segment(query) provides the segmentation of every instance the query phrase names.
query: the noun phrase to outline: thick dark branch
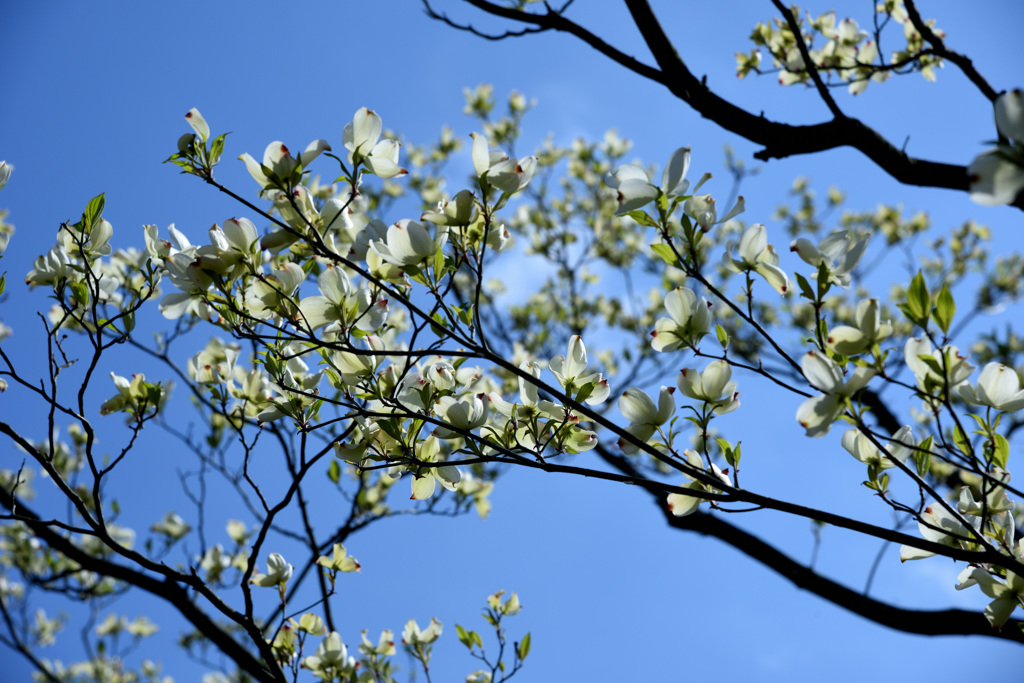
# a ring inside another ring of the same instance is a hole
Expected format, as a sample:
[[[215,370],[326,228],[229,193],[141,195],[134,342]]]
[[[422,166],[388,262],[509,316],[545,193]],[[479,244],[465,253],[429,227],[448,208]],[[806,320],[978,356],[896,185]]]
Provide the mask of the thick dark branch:
[[[791,125],[771,120],[744,110],[719,96],[693,74],[679,56],[646,0],[624,0],[659,68],[654,68],[620,51],[586,29],[552,10],[545,13],[531,13],[500,6],[485,0],[463,0],[469,4],[490,14],[546,30],[562,31],[575,36],[612,60],[637,74],[662,85],[700,114],[723,128],[764,147],[753,156],[763,160],[815,153],[846,146],[856,148],[901,184],[968,191],[968,174],[965,166],[925,160],[909,156],[859,119],[846,117],[812,125]],[[987,97],[991,89],[977,73],[969,61],[944,48],[939,37],[935,36],[935,48],[945,50],[944,56],[958,64]],[[1024,196],[1019,196],[1013,205],[1024,210]]]
[[[686,517],[674,517],[664,503],[664,496],[649,492],[671,528],[694,532],[721,540],[796,585],[838,606],[881,625],[905,632],[926,635],[981,635],[1011,640],[1024,643],[1024,633],[1019,626],[1024,623],[1016,620],[1009,622],[1000,630],[993,629],[982,614],[956,609],[936,611],[912,610],[899,608],[857,592],[819,574],[812,569],[797,562],[768,543],[716,516],[699,511]],[[624,474],[636,477],[638,473],[627,460],[599,447],[597,452],[604,461]]]
[[[99,557],[93,556],[76,546],[66,537],[58,533],[25,506],[22,501],[15,501],[10,493],[0,487],[0,505],[9,510],[17,509],[17,518],[31,529],[32,533],[50,547],[88,571],[121,581],[168,601],[190,623],[242,669],[259,681],[267,683],[279,683],[279,679],[254,655],[217,624],[193,602],[186,590],[179,585],[169,580],[162,581],[152,576]]]

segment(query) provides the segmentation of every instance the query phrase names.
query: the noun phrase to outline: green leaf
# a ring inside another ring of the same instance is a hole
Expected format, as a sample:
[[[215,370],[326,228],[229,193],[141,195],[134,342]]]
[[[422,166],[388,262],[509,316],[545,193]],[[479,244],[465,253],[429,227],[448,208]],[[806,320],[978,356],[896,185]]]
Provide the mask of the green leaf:
[[[639,210],[630,211],[625,214],[641,225],[648,227],[658,227],[658,225],[646,212]]]
[[[466,646],[467,648],[472,649],[473,645],[473,640],[469,632],[467,632],[461,625],[457,624],[455,626],[457,632],[458,638],[462,644]]]
[[[439,282],[444,272],[445,264],[445,257],[442,249],[440,245],[438,245],[435,252],[433,260],[433,274],[435,283]]]
[[[957,447],[964,455],[971,456],[972,450],[969,439],[963,429],[958,425],[954,427],[953,438],[954,443]]]
[[[993,464],[1001,468],[1005,468],[1007,464],[1010,450],[1008,440],[1000,434],[994,434],[994,450],[992,456]]]
[[[335,484],[339,484],[341,470],[340,466],[337,460],[332,460],[329,466],[327,474],[328,478]]]
[[[6,273],[3,273],[0,277],[0,294],[4,294],[3,293],[5,289],[5,283]]]
[[[583,385],[575,397],[575,402],[581,403],[585,401],[593,392],[596,387],[596,382],[588,382],[587,384]]]
[[[525,660],[530,651],[531,641],[531,634],[527,633],[518,645],[517,654],[520,661]]]
[[[931,453],[931,449],[933,438],[930,434],[919,446],[919,450],[915,451],[914,457],[918,475],[922,477],[929,473],[930,469]]]
[[[813,301],[815,300],[814,290],[811,287],[807,279],[799,273],[794,273],[802,296],[807,299]]]
[[[211,166],[216,165],[219,161],[224,149],[225,138],[228,133],[226,133],[218,136],[211,142],[209,162]]]
[[[673,250],[669,245],[662,243],[655,243],[650,245],[651,250],[662,259],[667,265],[675,266],[678,262],[675,254]]]
[[[89,201],[83,215],[84,221],[83,227],[87,229],[92,227],[101,216],[104,208],[105,202],[104,195],[102,193]]]
[[[911,321],[924,327],[927,322],[930,303],[930,296],[922,273],[920,270],[912,281],[907,293],[907,300],[906,304],[907,308],[904,312],[909,313],[909,317]]]
[[[936,323],[944,333],[948,333],[951,324],[956,310],[954,299],[947,285],[945,283],[938,295],[935,308],[933,309],[932,316]]]
[[[72,298],[77,304],[84,307],[88,305],[90,298],[88,289],[84,283],[80,281],[76,281],[69,284],[72,291]]]
[[[728,349],[729,343],[729,336],[725,329],[724,329],[720,323],[716,323],[716,334],[719,342],[724,350]]]

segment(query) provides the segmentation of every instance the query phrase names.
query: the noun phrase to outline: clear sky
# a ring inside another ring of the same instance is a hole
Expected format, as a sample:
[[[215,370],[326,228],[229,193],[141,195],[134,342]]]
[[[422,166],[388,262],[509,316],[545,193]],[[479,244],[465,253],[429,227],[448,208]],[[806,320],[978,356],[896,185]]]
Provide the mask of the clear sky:
[[[60,221],[78,217],[88,199],[103,191],[117,246],[143,246],[141,224],[175,225],[197,241],[209,226],[246,210],[161,162],[173,151],[189,107],[198,106],[215,132],[231,130],[220,180],[254,197],[252,180],[234,157],[246,151],[258,157],[271,139],[299,147],[323,137],[340,149],[341,130],[358,107],[369,106],[411,141],[432,141],[446,122],[464,137],[473,129],[462,113],[462,87],[491,82],[500,97],[514,88],[539,101],[520,139],[524,153],[550,133],[563,144],[579,136],[598,139],[611,127],[635,141],[635,156],[659,164],[684,143],[694,148],[693,174],[720,170],[724,143],[748,161],[755,147],[705,121],[669,95],[562,34],[493,43],[451,30],[425,17],[417,0],[284,3],[183,1],[174,3],[0,3],[0,84],[0,156],[17,168],[0,201],[18,230],[1,265],[9,273],[0,318],[15,331],[4,351],[35,366],[41,337],[34,311],[49,307],[41,290],[28,295],[20,281],[34,258],[52,245]],[[882,629],[802,592],[720,543],[668,530],[645,495],[613,485],[531,472],[511,472],[499,482],[490,519],[393,519],[348,544],[365,568],[359,576],[343,577],[340,604],[345,642],[357,644],[360,630],[400,629],[408,618],[441,618],[447,631],[436,651],[436,681],[458,681],[475,668],[455,638],[454,623],[477,627],[484,596],[499,589],[517,590],[526,608],[509,623],[511,637],[533,631],[533,650],[519,681],[671,680],[711,676],[726,680],[942,680],[1019,672],[1020,648],[976,639],[910,637]],[[855,99],[837,93],[843,106],[922,158],[965,164],[995,135],[991,110],[954,67],[945,68],[934,85],[915,75],[873,86]],[[850,149],[773,162],[744,187],[748,221],[767,223],[796,176],[809,176],[821,194],[833,183],[848,193],[848,208],[865,211],[887,202],[929,212],[940,231],[974,218],[993,227],[997,243],[1019,243],[1020,211],[976,207],[964,194],[900,186]],[[751,392],[729,438],[742,438],[750,480],[789,486],[792,498],[842,512],[871,508],[870,493],[853,487],[859,466],[838,446],[838,437],[809,442],[792,417],[798,403]],[[799,122],[826,120],[828,113],[811,92],[777,87],[772,78],[736,80],[733,52],[750,49],[746,38],[756,22],[775,15],[769,1],[729,3],[653,2],[685,60],[724,96],[773,118]],[[1018,2],[920,2],[923,8],[998,90],[1022,86],[1017,51],[1024,10]],[[953,564],[936,559],[901,566],[894,548],[886,554],[872,594],[912,608],[984,605],[975,592],[955,593]],[[138,504],[129,522],[143,530],[169,508],[172,492],[159,479],[187,454],[155,447],[128,468],[126,500]],[[818,564],[854,587],[861,586],[878,546],[828,528]],[[618,1],[576,2],[579,21],[644,61],[650,61]],[[809,559],[813,540],[807,523],[766,513],[740,522],[802,559]],[[177,630],[162,608],[142,599],[113,608],[132,616],[146,610],[172,640]],[[141,652],[162,660],[178,682],[197,680],[202,670],[170,653]],[[436,0],[435,6],[482,27],[495,25],[454,0]],[[3,418],[31,429],[39,420],[0,396]],[[867,21],[871,2],[814,5]],[[69,661],[80,654],[73,630],[49,656]],[[852,482],[845,492],[816,493],[824,479]],[[10,680],[24,680],[27,668],[5,651],[0,660],[13,659]],[[0,468],[15,468],[21,457],[3,445]],[[806,480],[781,481],[780,470],[801,472]],[[710,190],[723,198],[729,190],[724,181]]]

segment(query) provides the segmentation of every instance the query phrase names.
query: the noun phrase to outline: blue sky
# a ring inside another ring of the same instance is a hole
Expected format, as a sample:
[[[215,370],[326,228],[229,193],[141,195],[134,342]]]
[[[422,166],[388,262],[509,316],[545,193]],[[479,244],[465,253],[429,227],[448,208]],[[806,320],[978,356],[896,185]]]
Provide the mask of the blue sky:
[[[0,156],[17,168],[0,201],[18,230],[2,262],[9,281],[0,317],[16,334],[3,348],[32,367],[39,363],[37,310],[48,306],[41,291],[28,294],[19,281],[34,257],[50,248],[60,221],[78,217],[89,198],[104,191],[117,246],[142,246],[142,223],[175,224],[196,241],[213,224],[245,210],[163,163],[185,126],[182,115],[196,105],[216,131],[232,130],[219,177],[228,185],[256,195],[242,164],[230,160],[245,151],[258,157],[271,139],[300,147],[319,137],[339,147],[342,128],[360,105],[379,111],[386,125],[414,141],[433,140],[446,122],[464,137],[473,129],[462,113],[462,87],[491,82],[499,96],[515,88],[538,101],[521,137],[522,153],[552,134],[558,142],[600,137],[611,127],[635,141],[634,156],[660,165],[680,144],[694,147],[694,172],[719,171],[726,142],[748,161],[755,147],[714,127],[654,84],[641,80],[563,34],[491,44],[427,20],[415,0],[311,2],[289,7],[270,2],[86,3],[5,3],[0,9],[0,38],[8,58],[1,61]],[[534,646],[520,681],[671,679],[708,675],[769,681],[827,675],[832,680],[932,678],[1009,673],[1018,648],[976,639],[918,639],[881,629],[802,592],[715,541],[669,531],[645,495],[605,483],[512,471],[499,484],[490,519],[394,519],[348,545],[365,567],[360,576],[346,577],[339,602],[345,642],[356,643],[363,627],[375,638],[380,629],[437,616],[447,627],[436,655],[436,680],[458,680],[475,667],[455,638],[453,623],[480,627],[478,609],[486,595],[501,588],[518,591],[526,609],[509,623],[511,637],[532,630]],[[859,466],[838,448],[838,437],[810,443],[792,418],[797,404],[744,388],[744,419],[735,421],[729,438],[744,438],[745,477],[800,501],[842,512],[868,511],[879,524],[888,518],[866,491],[822,489],[820,481],[857,481]],[[838,94],[843,106],[922,158],[966,164],[994,134],[991,110],[954,68],[946,67],[933,85],[914,75],[872,87],[855,99]],[[977,207],[964,194],[900,186],[850,149],[773,162],[744,187],[748,221],[767,223],[796,176],[809,176],[820,193],[833,183],[847,192],[849,209],[868,210],[880,203],[903,203],[909,211],[928,210],[940,231],[974,218],[992,227],[998,243],[1018,242],[1020,212]],[[797,122],[823,121],[828,113],[811,92],[776,87],[772,78],[736,80],[732,60],[756,22],[774,15],[769,2],[732,3],[653,3],[684,58],[726,97],[770,117]],[[1022,85],[1010,59],[1024,11],[1012,3],[935,2],[922,7],[998,90]],[[937,559],[900,566],[894,548],[886,555],[873,594],[909,607],[980,606],[978,596],[954,593],[955,567]],[[153,448],[122,477],[142,530],[169,508],[174,491],[159,482],[184,454]],[[828,528],[818,564],[852,585],[860,585],[879,545]],[[648,56],[618,2],[579,2],[579,21],[645,61]],[[741,522],[805,560],[814,542],[806,522],[767,513]],[[130,615],[147,610],[172,638],[176,629],[159,608],[141,600],[117,607]],[[451,0],[437,0],[436,7],[482,27],[494,25]],[[865,21],[869,2],[814,6]],[[177,681],[197,680],[198,668],[163,657]],[[30,430],[38,419],[9,402],[2,413]],[[75,658],[78,638],[69,632],[51,657]],[[0,467],[16,466],[17,454],[0,449]],[[721,181],[709,190],[724,198],[729,188]],[[11,680],[25,678],[18,659]],[[799,481],[777,473],[800,471]]]

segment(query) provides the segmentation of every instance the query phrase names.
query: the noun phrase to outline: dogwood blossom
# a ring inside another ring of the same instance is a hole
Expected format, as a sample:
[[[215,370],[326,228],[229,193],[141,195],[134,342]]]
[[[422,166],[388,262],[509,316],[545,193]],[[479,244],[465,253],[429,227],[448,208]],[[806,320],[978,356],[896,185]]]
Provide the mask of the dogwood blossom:
[[[841,443],[842,447],[858,460],[879,470],[889,469],[896,465],[896,461],[903,462],[911,455],[916,444],[913,439],[911,426],[903,426],[892,437],[884,452],[874,445],[867,435],[858,429],[847,430],[842,437]]]
[[[789,290],[788,275],[778,267],[779,261],[779,256],[772,245],[767,244],[767,233],[764,224],[755,224],[748,227],[741,237],[735,257],[733,253],[734,246],[730,241],[723,256],[723,263],[726,267],[734,272],[758,272],[779,294],[784,294]]]
[[[907,340],[904,352],[906,365],[914,374],[919,388],[927,395],[937,394],[944,395],[947,389],[956,391],[965,382],[974,370],[974,366],[968,363],[966,356],[961,355],[958,348],[952,345],[947,345],[935,350],[929,338],[912,338]]]
[[[1000,135],[1009,140],[1010,144],[1000,144],[994,149],[989,150],[975,158],[968,168],[970,198],[976,202],[985,205],[1011,204],[1024,188],[1024,91],[1016,89],[997,96],[994,105],[996,127]]]
[[[410,619],[406,624],[403,630],[402,641],[404,644],[412,646],[421,645],[428,645],[433,643],[441,636],[443,626],[441,622],[435,618],[431,618],[429,625],[425,628],[421,629],[414,619]]]
[[[293,569],[292,565],[287,563],[283,556],[277,553],[270,553],[267,559],[267,574],[255,573],[251,578],[250,583],[263,587],[282,586],[287,583],[293,573]]]
[[[843,371],[834,361],[816,349],[804,355],[801,361],[801,366],[804,376],[812,386],[825,393],[810,398],[803,402],[796,412],[796,419],[810,437],[819,437],[828,433],[832,424],[846,409],[846,400],[866,385],[876,372],[873,368],[857,367],[845,381]]]
[[[397,266],[401,267],[419,264],[426,259],[434,256],[437,246],[427,230],[419,223],[410,219],[403,219],[388,227],[385,240],[378,240],[370,242],[370,248],[384,260]]]
[[[356,670],[355,658],[349,656],[347,647],[337,632],[331,631],[320,643],[313,655],[303,658],[301,666],[325,681],[340,680]]]
[[[499,150],[489,150],[487,136],[475,132],[470,134],[473,141],[471,151],[474,169],[481,182],[494,187],[505,193],[514,193],[526,188],[537,169],[537,157],[528,156],[521,159],[511,158]]]
[[[864,254],[870,234],[853,243],[850,231],[842,230],[830,234],[816,245],[806,238],[799,238],[791,243],[790,251],[796,252],[799,257],[808,264],[817,268],[825,267],[828,281],[841,287],[847,288],[851,281],[851,273]]]
[[[958,578],[959,583],[954,587],[958,590],[963,590],[976,584],[987,597],[993,599],[986,607],[984,613],[991,625],[997,628],[1005,624],[1014,610],[1019,607],[1024,606],[1024,578],[1011,571],[1007,571],[1005,580],[1001,580],[982,568],[968,565],[960,574]]]
[[[651,332],[653,350],[661,352],[669,352],[684,346],[695,346],[703,337],[709,333],[712,320],[711,305],[703,296],[699,299],[693,291],[685,287],[678,287],[665,295],[664,304],[670,318],[658,318],[655,324],[655,330]]]
[[[651,438],[657,429],[671,418],[675,411],[676,407],[673,395],[675,388],[662,386],[660,390],[657,407],[647,393],[638,388],[629,388],[622,393],[618,402],[619,412],[632,423],[625,429],[639,441],[644,442]],[[637,446],[625,440],[620,438],[619,445],[625,453],[632,453],[638,450]]]
[[[703,372],[688,368],[682,370],[677,378],[677,384],[683,394],[688,397],[705,403],[713,408],[714,415],[723,415],[736,410],[739,406],[738,394],[735,382],[731,381],[731,365],[722,359],[710,362]]]
[[[891,335],[893,331],[892,325],[887,321],[882,321],[879,316],[878,300],[874,299],[866,299],[858,303],[854,315],[856,327],[841,325],[830,329],[826,342],[826,346],[835,353],[845,356],[850,356],[858,354]]]
[[[348,162],[355,164],[362,164],[367,171],[381,178],[386,179],[406,174],[408,171],[398,165],[400,143],[390,139],[380,140],[383,126],[381,116],[363,106],[356,111],[351,122],[347,123],[343,131],[343,144],[348,151]]]
[[[585,346],[580,335],[575,335],[570,338],[566,355],[557,355],[550,359],[548,366],[566,392],[572,394],[588,383],[595,383],[593,390],[584,400],[589,405],[596,405],[604,402],[610,394],[610,389],[608,383],[599,372],[584,374],[588,364]]]
[[[918,521],[919,531],[924,539],[955,548],[960,548],[963,540],[974,538],[973,533],[966,526],[941,504],[937,503],[931,503],[922,511]],[[900,551],[900,557],[901,561],[915,560],[933,556],[935,553],[903,544]]]
[[[997,410],[1009,412],[1017,411],[1024,407],[1024,390],[1021,389],[1019,376],[1015,370],[999,363],[992,362],[985,365],[980,374],[976,386],[972,386],[965,382],[958,387],[958,392],[963,399],[972,404],[988,406]]]

